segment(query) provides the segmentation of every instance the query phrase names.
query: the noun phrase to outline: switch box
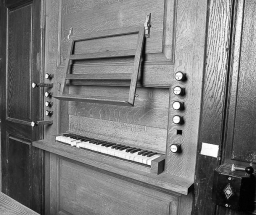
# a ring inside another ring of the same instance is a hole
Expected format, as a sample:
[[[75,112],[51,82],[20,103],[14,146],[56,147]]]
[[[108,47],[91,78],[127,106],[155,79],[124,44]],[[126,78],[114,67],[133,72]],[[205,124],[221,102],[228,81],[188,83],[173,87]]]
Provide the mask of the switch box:
[[[241,210],[248,211],[253,210],[255,184],[254,181],[254,175],[247,174],[245,171],[231,171],[231,165],[226,164],[217,168],[214,172],[212,199],[216,204],[222,206],[235,210]]]

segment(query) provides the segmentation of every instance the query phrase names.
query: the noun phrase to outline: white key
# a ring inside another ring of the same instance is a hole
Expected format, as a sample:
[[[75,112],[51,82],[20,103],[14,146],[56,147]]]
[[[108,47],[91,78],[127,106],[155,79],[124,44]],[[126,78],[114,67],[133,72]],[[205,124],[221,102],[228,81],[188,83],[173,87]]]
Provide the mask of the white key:
[[[151,157],[147,157],[147,155],[144,155],[146,156],[142,156],[144,157],[142,161],[143,164],[147,164],[147,161],[150,160]]]
[[[135,155],[133,161],[141,163],[143,163],[144,156],[136,154],[136,157]]]
[[[161,156],[162,155],[157,154],[155,156],[154,154],[151,158],[150,156],[150,159],[147,160],[147,165],[148,165],[152,166],[151,165],[152,160],[153,160]]]
[[[124,159],[131,160],[133,160],[133,158],[136,153],[132,153],[128,152],[125,151],[124,155]]]
[[[89,147],[89,142],[87,141],[83,141],[79,143],[76,145],[78,148],[84,148],[88,149]]]
[[[115,153],[115,156],[118,157],[123,158],[124,154],[124,151],[126,150],[119,150],[117,149]]]
[[[107,146],[106,153],[106,154],[113,155],[114,151],[115,150],[111,148],[112,146],[108,147]],[[113,144],[113,146],[114,146],[114,145]]]
[[[126,159],[128,152],[126,152],[127,148],[122,150],[121,149],[119,156],[121,158]]]
[[[71,138],[69,137],[61,136],[57,136],[56,139],[58,141],[66,143],[71,145]]]

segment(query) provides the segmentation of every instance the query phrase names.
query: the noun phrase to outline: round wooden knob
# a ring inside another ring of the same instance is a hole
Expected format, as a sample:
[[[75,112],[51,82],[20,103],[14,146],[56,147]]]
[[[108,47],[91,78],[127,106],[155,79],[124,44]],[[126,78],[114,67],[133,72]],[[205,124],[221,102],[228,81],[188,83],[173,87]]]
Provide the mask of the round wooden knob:
[[[245,168],[245,172],[248,174],[252,174],[254,171],[253,167],[250,166]]]

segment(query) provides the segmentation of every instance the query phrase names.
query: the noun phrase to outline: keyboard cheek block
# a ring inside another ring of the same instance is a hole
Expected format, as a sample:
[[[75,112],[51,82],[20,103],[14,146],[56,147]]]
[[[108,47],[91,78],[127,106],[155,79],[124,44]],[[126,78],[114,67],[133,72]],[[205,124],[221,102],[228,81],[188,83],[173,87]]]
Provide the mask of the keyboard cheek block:
[[[152,159],[151,166],[151,173],[153,174],[157,174],[157,175],[162,173],[164,171],[165,161],[165,155],[163,155],[159,157],[153,160]]]

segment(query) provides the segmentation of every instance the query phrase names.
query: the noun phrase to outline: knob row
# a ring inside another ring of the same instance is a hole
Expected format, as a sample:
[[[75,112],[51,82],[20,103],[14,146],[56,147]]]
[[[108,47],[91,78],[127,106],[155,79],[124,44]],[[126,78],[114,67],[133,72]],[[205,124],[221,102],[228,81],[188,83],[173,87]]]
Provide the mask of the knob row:
[[[181,97],[185,95],[185,88],[180,86],[175,86],[173,89],[173,94]],[[184,102],[178,101],[174,101],[172,105],[172,108],[175,110],[179,111],[183,111],[185,108]],[[185,82],[187,79],[186,74],[182,72],[178,71],[180,72],[175,73],[175,79],[180,82]],[[174,115],[172,119],[173,123],[177,125],[181,125],[184,124],[184,120],[182,116],[176,115]],[[182,149],[181,148],[181,144],[179,144],[173,143],[175,144],[171,144],[170,149],[171,152],[174,153],[181,153]]]
[[[53,98],[52,97],[52,92],[48,91],[45,92],[45,97],[49,99]],[[51,80],[54,76],[53,74],[46,73],[45,75],[45,79]],[[45,104],[46,107],[51,108],[53,106],[53,102],[49,101],[46,101]],[[46,116],[51,117],[53,115],[53,111],[49,110],[46,110],[45,113]]]

